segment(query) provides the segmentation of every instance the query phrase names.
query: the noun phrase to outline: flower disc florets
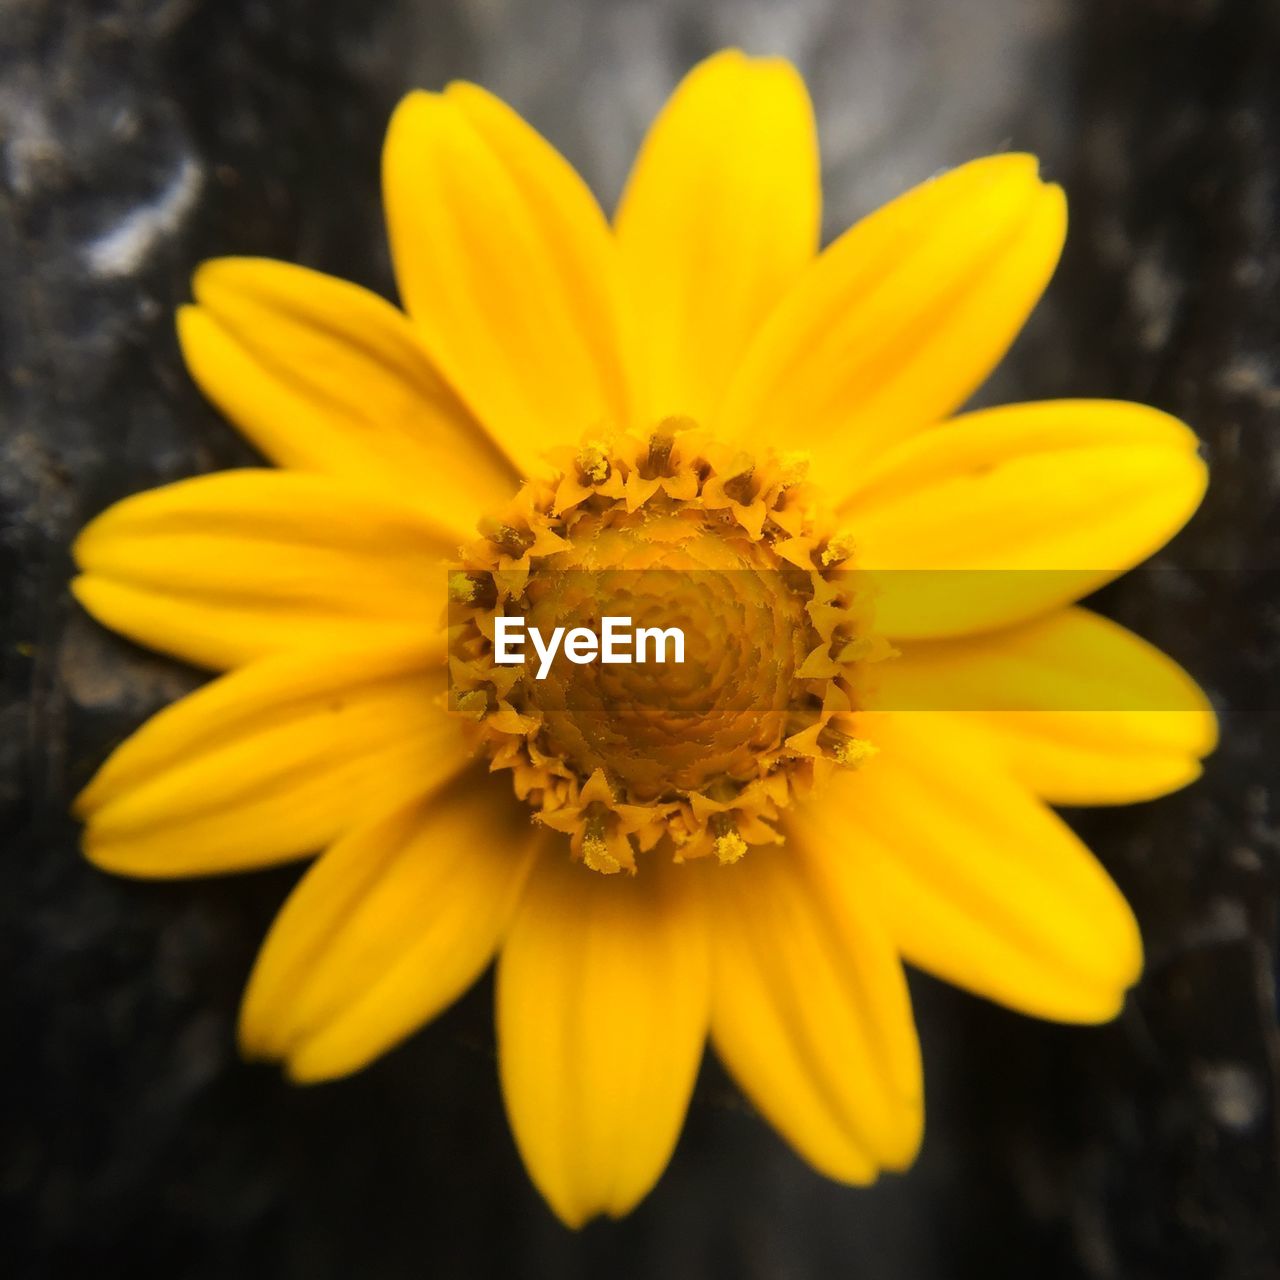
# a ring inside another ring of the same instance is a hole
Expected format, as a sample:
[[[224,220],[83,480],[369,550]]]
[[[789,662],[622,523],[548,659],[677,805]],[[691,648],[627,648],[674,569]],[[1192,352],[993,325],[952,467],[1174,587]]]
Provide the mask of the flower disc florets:
[[[852,547],[822,526],[803,457],[745,454],[716,445],[683,420],[671,419],[647,436],[588,442],[553,457],[555,476],[526,482],[507,510],[487,520],[449,577],[451,708],[477,722],[493,769],[511,769],[517,794],[531,805],[539,822],[570,835],[573,854],[598,872],[635,871],[636,855],[663,846],[678,860],[711,855],[734,862],[752,845],[778,841],[778,813],[836,767],[852,767],[871,750],[852,730],[861,672],[890,650],[871,633],[868,594],[851,564]],[[555,663],[545,679],[535,679],[533,665],[505,665],[495,659],[495,618],[515,615],[549,634],[555,627],[596,626],[603,617],[628,617],[638,627],[680,628],[688,642],[683,663],[614,665]]]

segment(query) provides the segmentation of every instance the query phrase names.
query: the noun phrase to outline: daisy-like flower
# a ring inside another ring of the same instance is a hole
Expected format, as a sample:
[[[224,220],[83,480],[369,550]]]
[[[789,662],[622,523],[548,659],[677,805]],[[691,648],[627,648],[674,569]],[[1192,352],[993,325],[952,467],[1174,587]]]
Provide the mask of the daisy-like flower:
[[[496,958],[499,1065],[510,1124],[533,1181],[566,1224],[628,1212],[656,1181],[674,1148],[707,1038],[749,1098],[815,1169],[855,1185],[910,1165],[922,1137],[923,1079],[902,960],[1026,1014],[1081,1024],[1112,1019],[1143,966],[1135,918],[1104,870],[1048,805],[1141,801],[1185,785],[1214,744],[1214,719],[1197,687],[1165,655],[1073,602],[1161,548],[1198,506],[1207,476],[1188,428],[1142,405],[1096,401],[1025,404],[949,417],[981,383],[1023,324],[1054,269],[1065,233],[1065,200],[1026,154],[976,160],[911,190],[818,252],[819,166],[811,104],[791,66],[727,51],[695,68],[648,134],[612,225],[565,160],[503,103],[469,83],[407,97],[393,115],[382,159],[386,213],[402,311],[357,286],[281,262],[227,258],[202,265],[178,326],[190,372],[211,399],[280,468],[225,471],[126,499],[93,521],[77,541],[75,595],[100,622],[150,647],[226,674],[161,713],[115,751],[78,800],[87,854],[100,868],[146,878],[224,873],[318,854],[266,939],[242,1005],[242,1049],[310,1082],[356,1071],[439,1013]],[[492,662],[493,615],[541,610],[677,616],[714,645],[714,665],[628,667],[621,698]],[[986,690],[978,710],[945,709],[955,688]],[[963,570],[995,570],[991,589],[955,589]],[[647,570],[669,585],[645,596]]]

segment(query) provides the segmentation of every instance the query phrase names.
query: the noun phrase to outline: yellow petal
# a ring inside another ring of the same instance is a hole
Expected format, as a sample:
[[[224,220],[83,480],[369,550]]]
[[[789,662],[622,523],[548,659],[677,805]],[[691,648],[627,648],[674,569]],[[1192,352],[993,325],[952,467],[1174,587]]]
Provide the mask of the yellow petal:
[[[776,441],[780,430],[813,452],[822,473],[850,477],[879,451],[947,415],[971,394],[1003,355],[1042,292],[1056,264],[1065,232],[1065,203],[1060,188],[1040,182],[1034,157],[1004,154],[973,162],[917,187],[854,226],[821,254],[768,320],[747,353],[718,420],[719,434],[752,449]]]
[[[1105,401],[1064,401],[1012,406],[965,415],[906,441],[869,473],[861,491],[847,501],[842,513],[853,535],[857,565],[877,572],[877,626],[894,637],[923,638],[961,634],[1021,621],[1077,599],[1152,555],[1184,525],[1198,506],[1208,481],[1195,436],[1179,421],[1142,405]]]
[[[852,863],[906,959],[945,980],[1031,1015],[1068,1022],[1093,1023],[1113,1018],[1142,969],[1141,939],[1129,906],[1099,863],[1064,823],[1009,774],[1002,762],[958,716],[925,712],[873,713],[861,717],[860,728],[879,749],[855,771],[840,774],[821,799],[820,823],[826,835]]]
[[[626,277],[640,312],[654,415],[687,415],[705,423],[752,336],[817,251],[820,191],[816,130],[806,87],[792,65],[780,59],[752,59],[728,50],[705,60],[686,76],[650,130],[628,182],[615,221]]]
[[[624,1215],[647,1193],[665,1167],[676,1142],[701,1057],[707,1022],[709,963],[696,872],[654,857],[634,877],[597,875],[561,853],[538,861],[498,962],[497,1011],[501,1076],[510,1123],[532,1180],[562,1220],[574,1228],[597,1214]]]
[[[866,902],[866,895],[826,837],[801,820],[789,825],[786,848],[755,849],[733,866],[713,868],[708,898],[714,912],[712,934],[715,959],[711,1027],[717,1052],[757,1107],[807,1160],[826,1175],[852,1184],[873,1182],[881,1168],[902,1169],[914,1159],[924,1122],[921,1065],[904,974],[892,943]]]
[[[441,635],[446,603],[447,560],[457,551],[447,532],[419,513],[328,477],[281,471],[244,470],[199,477],[124,499],[95,519],[79,535],[73,551],[83,575],[72,584],[78,599],[101,622],[139,642],[216,670],[302,645],[376,644],[388,640]]]
[[[1050,804],[1070,806],[1123,805],[1154,799],[1181,789],[1201,777],[1205,715],[1164,711],[1143,713],[1023,712],[990,713],[977,718],[977,726],[988,735],[1016,777]]]
[[[873,705],[886,710],[954,711],[990,736],[1016,776],[1051,803],[1078,805],[1130,803],[1168,793],[1195,779],[1201,771],[1200,762],[1216,745],[1216,720],[1208,701],[1193,681],[1172,659],[1124,628],[1089,611],[1073,607],[1012,628],[971,637],[904,645],[899,659],[880,665]]]
[[[227,258],[204,263],[196,273],[192,286],[199,305],[180,309],[179,334],[190,371],[205,393],[269,457],[283,465],[369,483],[405,502],[421,505],[463,537],[472,536],[477,518],[510,499],[518,476],[432,366],[406,317],[386,301],[353,284],[304,268],[270,260]]]
[[[470,985],[492,958],[518,898],[537,840],[547,838],[529,824],[527,812],[498,781],[481,770],[471,770],[444,787],[344,836],[321,856],[296,887],[274,925],[257,960],[241,1010],[240,1039],[247,1056],[285,1059],[293,1079],[311,1081],[344,1075],[362,1067],[435,1016]]]
[[[533,472],[547,447],[628,421],[629,393],[623,363],[616,251],[600,207],[566,161],[509,108],[475,85],[453,84],[444,94],[412,93],[401,102],[390,123],[383,156],[384,199],[395,269],[403,302],[433,358],[517,467]]]
[[[160,712],[114,752],[76,802],[77,814],[87,823],[83,844],[88,858],[108,870],[141,877],[168,877],[223,872],[284,861],[317,851],[352,826],[454,774],[467,763],[468,749],[459,721],[441,706],[447,677],[420,647],[333,653],[305,652],[264,659],[215,681]]]

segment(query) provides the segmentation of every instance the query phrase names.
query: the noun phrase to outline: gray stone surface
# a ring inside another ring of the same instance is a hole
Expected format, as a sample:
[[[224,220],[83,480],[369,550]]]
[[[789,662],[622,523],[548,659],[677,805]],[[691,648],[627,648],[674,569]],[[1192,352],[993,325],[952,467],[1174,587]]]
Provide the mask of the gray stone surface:
[[[914,0],[426,2],[309,0],[0,0],[0,829],[1,1251],[11,1276],[665,1275],[934,1277],[1263,1278],[1278,1276],[1276,953],[1280,821],[1276,775],[1280,533],[1280,117],[1275,88],[1280,11],[1265,0]],[[644,124],[685,64],[726,42],[796,57],[815,89],[826,157],[829,231],[937,168],[1007,145],[1037,150],[1072,198],[1073,230],[1063,270],[987,398],[1099,393],[1140,398],[1186,416],[1205,438],[1215,481],[1203,512],[1155,572],[1108,590],[1106,607],[1167,646],[1200,676],[1221,709],[1225,739],[1203,782],[1188,793],[1133,810],[1079,815],[1079,823],[1135,903],[1149,947],[1149,975],[1119,1023],[1087,1032],[1031,1023],[921,979],[915,985],[927,1067],[930,1128],[917,1169],[865,1193],[830,1186],[794,1159],[708,1064],[671,1171],[631,1220],[565,1234],[529,1189],[504,1128],[493,1067],[488,991],[482,988],[407,1045],[352,1081],[301,1091],[233,1056],[232,1019],[255,948],[296,871],[169,885],[114,881],[80,861],[66,802],[115,742],[195,677],[98,630],[65,595],[69,540],[83,520],[125,493],[250,457],[183,374],[170,322],[195,262],[218,253],[261,253],[302,261],[389,292],[375,176],[385,115],[406,87],[479,78],[529,113],[612,199]]]

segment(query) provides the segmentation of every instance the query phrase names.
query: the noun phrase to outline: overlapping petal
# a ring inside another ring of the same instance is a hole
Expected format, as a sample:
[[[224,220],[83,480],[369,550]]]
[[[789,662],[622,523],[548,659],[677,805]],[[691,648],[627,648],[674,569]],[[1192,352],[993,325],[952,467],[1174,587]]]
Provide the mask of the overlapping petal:
[[[1195,436],[1178,420],[1143,405],[1108,401],[1061,401],[1016,405],[964,415],[904,442],[867,471],[841,511],[855,538],[858,565],[877,574],[877,627],[897,638],[934,638],[1004,626],[1070,603],[1151,556],[1181,528],[1199,505],[1208,479]]]
[[[923,1125],[923,1091],[919,1053],[904,974],[892,941],[879,921],[839,836],[835,840],[798,817],[790,823],[787,847],[755,850],[733,866],[714,869],[712,932],[715,961],[711,1027],[716,1050],[757,1107],[810,1163],[827,1175],[852,1184],[872,1182],[881,1168],[902,1169],[915,1157]]]
[[[249,983],[241,1015],[240,1038],[246,1055],[284,1059],[293,1079],[311,1081],[352,1073],[403,1039],[458,997],[489,963],[508,924],[538,842],[544,840],[513,796],[494,796],[491,779],[477,769],[341,838],[312,866],[291,895],[266,940]]]
[[[1040,182],[1033,156],[1003,155],[972,162],[917,187],[855,225],[820,255],[767,321],[750,348],[713,423],[718,435],[751,449],[775,444],[781,436],[812,452],[822,475],[851,479],[877,453],[951,413],[979,386],[1012,342],[1054,271],[1065,233],[1065,204],[1060,188]]]
[[[678,413],[706,422],[754,333],[816,253],[819,233],[820,187],[816,131],[807,91],[795,68],[781,59],[753,59],[731,49],[703,61],[686,76],[654,123],[638,155],[614,221],[627,281],[639,312],[651,411],[656,417]]]
[[[880,750],[856,770],[841,775],[823,796],[818,820],[827,840],[849,863],[907,960],[949,982],[1035,1016],[1069,1022],[1103,1022],[1115,1016],[1142,968],[1142,946],[1133,913],[1106,872],[1070,829],[1009,773],[1003,760],[956,715],[923,712],[866,714],[863,728]]]
[[[1051,803],[1073,805],[1132,803],[1173,791],[1200,776],[1201,761],[1216,746],[1216,724],[1211,705],[1192,679],[1167,655],[1115,623],[1084,609],[1070,608],[1012,628],[959,639],[903,645],[900,657],[879,667],[873,704],[885,710],[952,711],[991,737],[1016,776]]]
[[[1191,432],[1155,410],[1100,401],[1016,406],[946,421],[1002,356],[1053,273],[1065,230],[1065,201],[1027,155],[989,157],[924,184],[858,224],[815,261],[820,202],[816,137],[805,87],[788,64],[728,51],[694,68],[652,128],[611,229],[566,161],[508,107],[472,84],[408,96],[394,114],[382,159],[388,229],[405,316],[366,290],[284,263],[228,258],[202,267],[178,326],[188,365],[205,391],[285,473],[232,472],[175,485],[113,506],[78,539],[76,595],[100,621],[143,643],[211,668],[245,665],[164,711],[114,752],[78,801],[88,856],[103,868],[143,877],[206,874],[274,863],[329,847],[292,895],[260,954],[241,1015],[245,1052],[284,1061],[295,1080],[321,1080],[357,1070],[451,1003],[501,948],[496,1013],[503,1089],[515,1139],[535,1183],[567,1225],[630,1211],[663,1171],[678,1137],[707,1033],[749,1097],[804,1157],[829,1176],[860,1184],[914,1159],[922,1128],[921,1066],[901,960],[1027,1013],[1075,1023],[1112,1018],[1142,968],[1142,945],[1130,908],[1099,863],[1042,801],[1105,803],[1156,796],[1193,778],[1215,739],[1212,712],[1189,676],[1134,635],[1067,604],[1155,552],[1196,509],[1206,480]],[[858,724],[879,749],[807,810],[787,811],[786,845],[753,849],[735,866],[683,866],[649,855],[635,878],[591,872],[470,763],[475,727],[446,712],[441,643],[446,564],[482,514],[502,506],[551,445],[685,413],[744,450],[797,445],[836,490],[862,568],[878,577],[877,627],[903,645]]]
[[[337,652],[307,651],[263,659],[211,683],[157,714],[112,754],[77,800],[76,811],[85,823],[84,848],[89,859],[108,870],[141,877],[171,877],[231,871],[289,860],[318,851],[345,830],[463,769],[470,749],[460,721],[443,707],[446,674],[421,645]]]
[[[187,366],[208,397],[270,458],[283,465],[370,484],[401,502],[426,506],[434,518],[452,527],[460,539],[472,535],[477,518],[509,497],[517,475],[431,364],[406,317],[389,303],[354,284],[291,264],[264,259],[228,258],[205,262],[193,277],[196,304],[179,310],[179,333]]]
[[[564,1222],[575,1227],[601,1212],[616,1217],[629,1211],[658,1179],[675,1145],[701,1057],[707,1024],[709,963],[701,899],[696,890],[696,872],[655,858],[637,877],[604,877],[561,855],[538,861],[499,958],[497,1006],[501,1078],[513,1133],[533,1181]]]
[[[632,391],[623,356],[623,314],[616,249],[602,211],[580,178],[560,155],[514,112],[478,86],[458,83],[441,94],[414,92],[400,102],[389,127],[383,158],[384,197],[391,247],[402,300],[431,356],[516,465],[529,474],[549,446],[578,439],[585,431],[621,426],[629,420]]]
[[[79,601],[101,622],[139,642],[203,666],[221,669],[292,648],[338,646],[435,637],[442,646],[447,563],[458,545],[448,531],[418,511],[328,477],[291,472],[246,469],[198,477],[127,498],[97,517],[80,533],[73,550],[82,574],[72,585]]]

